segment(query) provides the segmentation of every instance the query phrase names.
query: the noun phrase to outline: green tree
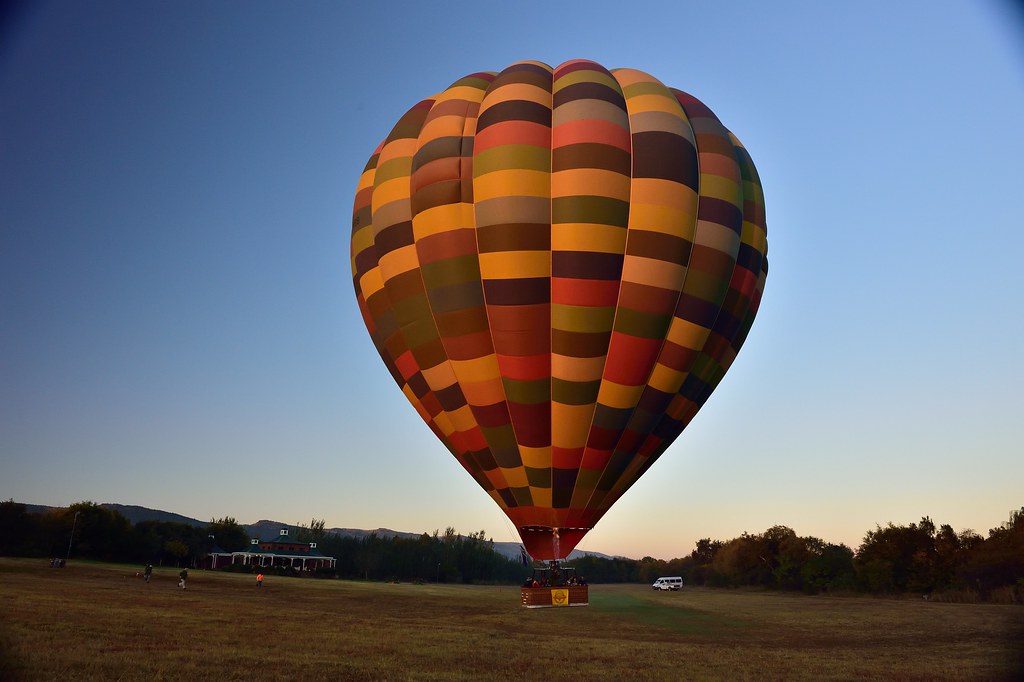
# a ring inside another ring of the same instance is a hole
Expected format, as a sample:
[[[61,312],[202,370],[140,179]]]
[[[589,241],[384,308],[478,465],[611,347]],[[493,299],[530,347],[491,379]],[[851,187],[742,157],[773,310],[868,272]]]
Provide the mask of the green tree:
[[[313,517],[309,525],[297,524],[296,535],[296,541],[306,543],[317,543],[318,548],[328,534],[325,528],[326,523],[324,519],[317,519]]]
[[[246,548],[250,543],[247,531],[232,517],[226,517],[219,519],[211,520],[206,528],[206,533],[213,536],[207,551],[215,544],[224,550],[230,552],[240,551]]]
[[[884,527],[877,526],[875,530],[867,533],[855,557],[855,567],[860,584],[872,592],[888,592],[915,591],[928,593],[939,586],[936,574],[935,525],[928,517],[924,517],[920,524],[910,524],[906,526],[897,526],[891,523]]]
[[[845,545],[826,543],[816,538],[807,538],[810,555],[801,568],[802,585],[805,592],[814,593],[824,591],[853,589],[855,582],[855,574],[853,564],[854,551]]]
[[[70,539],[73,555],[109,561],[126,561],[134,558],[137,545],[135,528],[122,514],[88,501],[84,501],[72,505],[65,511],[66,521],[69,526],[69,538],[73,528],[75,536]]]
[[[184,542],[178,539],[170,539],[165,541],[163,549],[165,554],[174,561],[175,566],[181,566],[183,561],[189,554],[189,548]]]
[[[967,551],[965,561],[960,573],[966,584],[984,592],[1000,587],[1014,587],[1017,591],[1017,599],[1024,601],[1024,507],[1011,513],[1008,522],[990,530],[987,538],[982,542],[975,540]]]
[[[38,533],[37,515],[29,513],[25,504],[15,502],[11,499],[5,502],[0,502],[0,527],[3,531],[0,535],[0,555],[15,556],[33,556],[39,554],[39,549],[35,540]]]

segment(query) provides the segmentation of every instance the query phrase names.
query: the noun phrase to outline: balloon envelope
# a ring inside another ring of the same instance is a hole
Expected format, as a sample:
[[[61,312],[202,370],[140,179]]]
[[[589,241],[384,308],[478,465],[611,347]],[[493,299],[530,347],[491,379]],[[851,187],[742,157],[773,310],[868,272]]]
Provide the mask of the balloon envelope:
[[[554,68],[539,62],[518,62],[499,72],[472,73],[408,110],[369,159],[359,183],[354,204],[351,256],[355,292],[371,338],[396,383],[437,437],[516,525],[530,554],[539,559],[563,559],[620,496],[655,462],[704,404],[737,355],[757,311],[768,270],[763,193],[748,152],[703,103],[639,70],[608,70],[592,61],[574,60]]]

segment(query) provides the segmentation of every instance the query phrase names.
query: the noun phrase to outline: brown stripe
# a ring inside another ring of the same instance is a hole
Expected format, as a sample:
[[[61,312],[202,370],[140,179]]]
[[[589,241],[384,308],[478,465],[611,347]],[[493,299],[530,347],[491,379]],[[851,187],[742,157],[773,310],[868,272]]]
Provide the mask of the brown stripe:
[[[482,290],[478,281],[473,281],[460,284],[436,288],[428,291],[429,298],[433,314],[439,318],[444,315],[477,307],[481,309],[484,303]],[[458,332],[446,330],[443,336],[447,336],[452,333],[466,333],[466,331]]]
[[[551,127],[551,109],[541,104],[525,100],[511,100],[491,106],[479,116],[477,124],[478,133],[491,125],[506,121],[528,121]]]
[[[550,228],[549,224],[527,223],[516,223],[514,224],[501,224],[481,226],[477,230],[477,241],[479,252],[484,253],[512,251],[530,251],[534,250],[545,251],[550,250]]]
[[[582,332],[572,332],[556,329],[551,329],[551,349],[553,353],[573,357],[588,358],[601,357],[607,353],[610,340],[611,332],[586,333]]]
[[[717,223],[729,228],[739,234],[742,226],[742,213],[737,206],[729,202],[713,197],[701,196],[699,200],[698,213],[698,219]]]
[[[428,184],[415,190],[411,198],[412,211],[414,215],[434,207],[459,203],[462,199],[462,182],[459,178]],[[456,164],[458,168],[458,159],[451,159]]]
[[[435,312],[438,328],[442,330],[446,343],[453,337],[460,337],[483,332],[488,330],[488,322],[484,308],[481,305],[477,307],[469,307],[459,310],[454,309],[450,312],[438,313],[435,308]],[[479,291],[478,285],[475,290]]]
[[[625,251],[629,255],[653,259],[682,265],[688,261],[692,245],[690,241],[674,235],[640,229],[630,229]]]
[[[466,138],[459,136],[451,136],[434,139],[418,148],[413,157],[411,169],[413,174],[425,164],[438,159],[463,156],[463,150]]]
[[[374,243],[378,254],[383,255],[403,247],[414,243],[412,221],[403,221],[389,226],[383,229],[376,235]]]
[[[621,283],[618,307],[631,310],[658,314],[674,310],[680,293],[676,290],[670,290],[627,281]]]
[[[497,306],[542,304],[550,302],[550,280],[546,278],[528,278],[530,279],[494,280],[484,280],[483,285],[485,298],[488,304]]]
[[[594,252],[554,251],[552,255],[552,276],[575,279],[608,280],[616,280],[621,278],[623,256],[619,254]]]
[[[446,361],[447,355],[439,337],[434,336],[427,342],[413,349],[414,356],[421,367],[434,367]],[[430,330],[432,333],[436,330]]]
[[[579,82],[561,89],[553,94],[553,107],[573,101],[587,99],[604,101],[614,104],[626,112],[623,95],[604,84],[595,82]]]
[[[637,132],[632,135],[633,159],[632,174],[633,178],[657,178],[678,182],[696,190],[699,185],[699,167],[696,151],[689,141],[675,134],[661,131]]]
[[[443,409],[449,412],[456,410],[466,405],[467,403],[459,384],[456,383],[448,387],[437,390],[435,393]]]
[[[552,150],[552,172],[582,168],[595,168],[613,171],[628,177],[630,173],[631,161],[629,153],[616,147],[598,143],[579,143],[557,147]]]

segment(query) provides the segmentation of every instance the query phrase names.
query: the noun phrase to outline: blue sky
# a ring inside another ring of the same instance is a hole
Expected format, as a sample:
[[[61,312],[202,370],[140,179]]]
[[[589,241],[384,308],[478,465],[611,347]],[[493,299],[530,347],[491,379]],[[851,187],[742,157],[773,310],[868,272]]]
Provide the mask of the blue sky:
[[[922,517],[983,533],[1024,504],[1022,302],[1024,107],[1024,31],[1012,5],[987,2],[565,3],[37,2],[13,15],[0,41],[0,498],[59,506],[83,500],[145,505],[200,518],[270,519],[363,528],[484,530],[497,541],[516,539],[506,518],[429,432],[389,378],[356,311],[347,258],[354,188],[366,159],[405,109],[466,74],[532,58],[555,65],[574,57],[643,70],[705,101],[750,151],[765,186],[771,270],[760,312],[742,353],[710,401],[668,452],[583,541],[580,548],[629,556],[684,557],[700,537],[727,539],[777,524],[854,547],[876,523],[909,523]]]

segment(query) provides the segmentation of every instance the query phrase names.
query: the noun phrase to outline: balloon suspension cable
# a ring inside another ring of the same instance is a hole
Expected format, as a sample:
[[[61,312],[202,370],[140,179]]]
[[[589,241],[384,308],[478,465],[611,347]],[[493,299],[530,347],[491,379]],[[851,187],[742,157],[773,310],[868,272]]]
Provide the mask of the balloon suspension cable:
[[[552,565],[556,567],[561,558],[559,529],[557,527],[553,529],[553,535],[552,539],[553,545],[553,558]]]

